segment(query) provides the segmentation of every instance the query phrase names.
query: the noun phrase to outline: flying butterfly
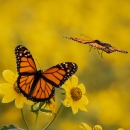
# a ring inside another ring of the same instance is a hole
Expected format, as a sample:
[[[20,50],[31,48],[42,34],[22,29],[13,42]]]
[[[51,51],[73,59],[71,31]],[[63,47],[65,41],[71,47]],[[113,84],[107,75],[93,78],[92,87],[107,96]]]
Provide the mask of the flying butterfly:
[[[78,67],[75,63],[71,62],[66,62],[59,64],[56,65],[44,71],[40,70],[37,70],[34,60],[31,53],[30,52],[27,48],[21,45],[18,45],[15,49],[16,60],[18,76],[17,81],[17,83],[19,90],[26,98],[35,102],[41,102],[49,100],[50,98],[54,96],[55,92],[55,87],[59,87],[70,77],[77,71]]]
[[[77,42],[84,44],[87,44],[91,46],[91,49],[93,47],[97,49],[101,50],[109,54],[110,53],[115,52],[128,53],[127,51],[120,49],[114,47],[107,43],[102,42],[98,40],[86,40],[78,38],[68,37],[63,37]]]

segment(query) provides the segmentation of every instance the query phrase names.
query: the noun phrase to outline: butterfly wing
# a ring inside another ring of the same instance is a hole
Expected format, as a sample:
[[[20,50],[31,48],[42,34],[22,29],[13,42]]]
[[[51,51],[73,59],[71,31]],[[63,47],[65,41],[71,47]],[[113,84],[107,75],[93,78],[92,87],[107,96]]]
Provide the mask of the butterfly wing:
[[[33,83],[34,81],[35,75],[37,71],[35,63],[33,58],[29,50],[25,47],[21,45],[20,45],[16,47],[15,50],[16,59],[17,71],[19,75],[17,79],[17,84],[20,91],[23,95],[29,99],[30,95],[30,91]]]
[[[63,83],[64,85],[64,82],[76,72],[78,68],[77,64],[70,62],[65,62],[60,64],[59,64],[48,69],[42,73],[43,78],[51,84],[56,87],[60,87]]]
[[[86,40],[78,38],[68,37],[64,37],[70,40],[72,40],[83,44],[87,44],[91,46],[92,47],[102,50],[104,48],[105,48],[101,43],[99,40]]]
[[[95,41],[90,40],[86,40],[78,38],[69,37],[65,37],[63,38],[67,38],[67,39],[75,41],[80,43],[85,44],[93,43]]]
[[[37,71],[35,63],[33,58],[29,50],[23,46],[20,45],[15,48],[16,61],[17,67],[17,71],[19,75],[17,79],[17,84],[20,91],[26,98],[37,102],[42,101],[44,101],[51,98],[54,95],[55,91],[53,86],[43,79],[41,73],[43,72],[41,71]]]
[[[107,48],[104,50],[108,53],[117,52],[125,53],[129,53],[127,51],[113,47],[112,46]]]
[[[106,47],[102,45],[104,44],[102,43],[98,40],[86,40],[78,38],[68,37],[64,37],[70,40],[72,40],[83,44],[87,44],[94,48],[101,50],[105,50]]]
[[[102,45],[97,43],[98,42],[91,42],[93,43],[89,43],[89,45],[95,48],[100,50],[104,50],[105,48],[106,47]]]
[[[17,69],[18,74],[20,74],[24,73],[22,74],[27,73],[27,74],[30,73],[31,74],[36,73],[37,70],[36,67],[34,60],[29,50],[25,47],[21,45],[20,45],[16,47],[15,50],[16,59]]]
[[[41,102],[46,101],[53,97],[55,93],[55,89],[53,85],[48,82],[43,78],[41,78],[42,71],[40,69],[40,72],[39,70],[35,76],[35,78],[33,82],[32,87],[29,94],[30,96],[28,99],[32,100],[36,102]]]

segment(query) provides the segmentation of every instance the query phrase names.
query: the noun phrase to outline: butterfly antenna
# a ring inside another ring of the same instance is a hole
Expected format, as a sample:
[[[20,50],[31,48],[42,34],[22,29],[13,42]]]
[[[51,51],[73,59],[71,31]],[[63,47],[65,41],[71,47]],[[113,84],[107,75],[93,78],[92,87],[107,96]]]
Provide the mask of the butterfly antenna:
[[[64,36],[62,37],[70,40],[72,40],[71,37]]]
[[[83,34],[79,35],[81,36],[84,36],[92,40],[94,40],[89,37]]]
[[[37,59],[34,60],[36,60],[39,67],[41,69],[40,65]]]

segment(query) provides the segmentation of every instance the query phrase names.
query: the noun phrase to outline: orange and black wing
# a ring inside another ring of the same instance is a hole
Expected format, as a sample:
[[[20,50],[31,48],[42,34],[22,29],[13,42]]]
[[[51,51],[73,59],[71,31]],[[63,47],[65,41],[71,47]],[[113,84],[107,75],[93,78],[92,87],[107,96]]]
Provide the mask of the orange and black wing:
[[[36,76],[30,76],[26,77],[28,76],[24,77],[23,75],[23,77],[19,77],[23,79],[24,78],[24,79],[25,80],[20,82],[22,89],[24,89],[24,95],[29,99],[35,102],[41,102],[46,101],[53,97],[55,93],[55,89],[52,84],[51,84],[42,78],[41,77],[42,72],[41,70],[39,71],[34,75]],[[26,94],[25,92],[26,90]]]
[[[44,80],[45,80],[49,83],[56,87],[60,87],[63,83],[64,85],[64,82],[76,72],[78,68],[77,64],[70,62],[65,62],[60,64],[59,64],[48,69],[42,73],[42,76]]]
[[[20,91],[25,97],[29,98],[30,96],[30,91],[32,87],[32,85],[34,81],[35,75],[37,71],[35,63],[29,50],[25,47],[21,45],[18,45],[15,49],[16,60],[17,70],[17,71],[19,75],[17,80],[17,84]]]
[[[55,89],[52,84],[48,83],[47,81],[42,78],[41,77],[42,72],[41,70],[32,75],[30,74],[26,75],[22,75],[22,74],[19,76],[17,81],[19,89],[20,89],[20,91],[26,98],[35,102],[41,102],[46,101],[53,97],[55,93]]]
[[[78,38],[69,37],[65,37],[63,38],[67,38],[67,39],[75,41],[80,43],[85,44],[93,43],[95,41],[91,40],[86,40]]]
[[[27,73],[33,74],[31,73],[36,73],[37,70],[36,67],[34,60],[32,57],[32,56],[29,50],[25,47],[21,45],[19,45],[15,48],[16,62],[17,66],[17,70],[18,74],[26,73],[29,74]]]
[[[110,46],[111,47],[106,47],[104,50],[105,52],[110,53],[115,52],[128,53],[127,51],[120,49]]]
[[[29,50],[23,46],[20,45],[16,47],[15,50],[16,59],[17,69],[19,75],[17,80],[17,84],[20,91],[26,98],[36,102],[45,101],[53,97],[55,91],[53,86],[42,78],[42,71],[37,71],[35,63],[33,58]]]
[[[75,41],[83,44],[87,44],[94,48],[102,50],[106,47],[102,44],[104,43],[102,43],[98,40],[86,40],[78,38],[69,37],[65,37],[63,38],[67,38],[67,39]]]

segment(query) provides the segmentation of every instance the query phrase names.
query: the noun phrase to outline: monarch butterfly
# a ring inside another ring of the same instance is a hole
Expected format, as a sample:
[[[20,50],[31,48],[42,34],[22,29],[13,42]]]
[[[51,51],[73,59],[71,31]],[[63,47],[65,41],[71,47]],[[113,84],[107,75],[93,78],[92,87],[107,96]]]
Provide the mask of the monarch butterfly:
[[[104,43],[98,40],[86,40],[77,38],[69,37],[63,37],[80,43],[91,45],[90,46],[103,51],[107,53],[110,53],[118,51],[118,52],[125,53],[129,53],[127,51],[120,49],[114,47],[107,43]]]
[[[41,102],[49,100],[50,98],[54,96],[55,90],[54,86],[55,87],[59,87],[70,77],[77,71],[78,67],[75,63],[70,62],[66,62],[59,64],[56,65],[48,69],[43,72],[42,70],[37,70],[34,60],[29,50],[25,47],[21,45],[18,45],[15,49],[16,60],[18,76],[17,81],[17,83],[19,90],[26,98],[35,102]]]

